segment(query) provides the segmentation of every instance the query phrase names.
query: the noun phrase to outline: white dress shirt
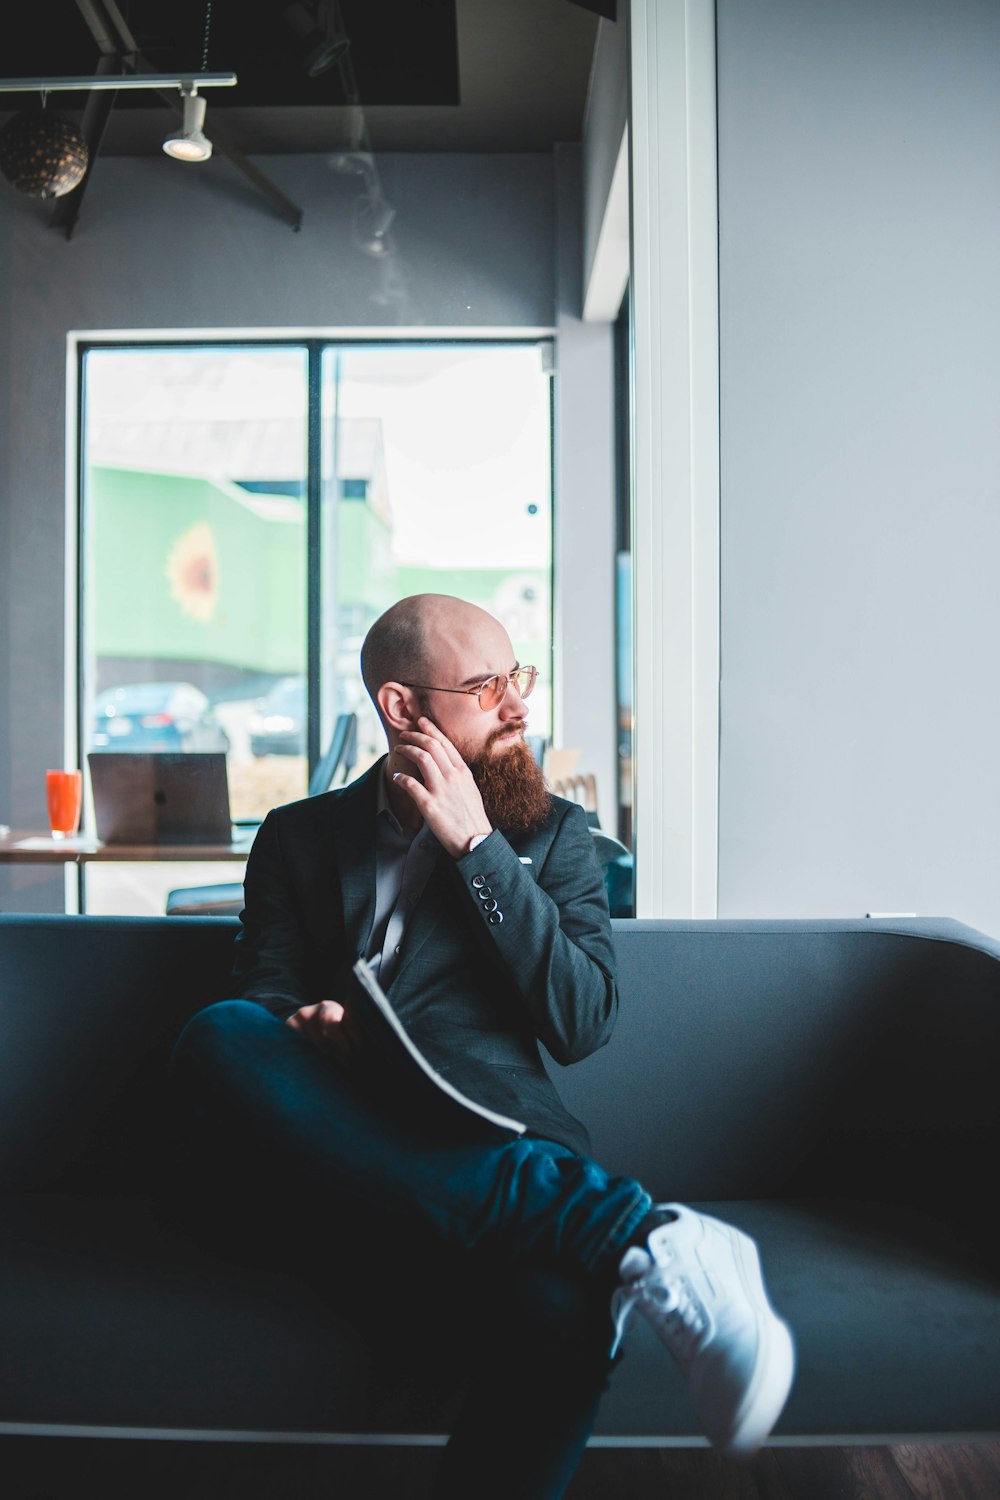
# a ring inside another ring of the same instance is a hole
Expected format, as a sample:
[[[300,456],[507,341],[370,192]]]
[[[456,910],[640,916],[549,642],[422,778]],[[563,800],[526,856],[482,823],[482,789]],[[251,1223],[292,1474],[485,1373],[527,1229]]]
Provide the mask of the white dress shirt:
[[[378,780],[376,819],[376,898],[374,919],[365,952],[365,957],[382,988],[388,988],[398,964],[406,925],[423,891],[440,848],[437,840],[425,824],[415,829],[401,825],[390,807],[383,773]]]

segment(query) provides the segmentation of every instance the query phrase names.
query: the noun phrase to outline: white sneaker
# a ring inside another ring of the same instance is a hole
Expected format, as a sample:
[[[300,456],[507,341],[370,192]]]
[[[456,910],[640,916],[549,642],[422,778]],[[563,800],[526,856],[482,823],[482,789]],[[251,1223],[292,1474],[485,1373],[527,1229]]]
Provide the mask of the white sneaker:
[[[635,1246],[628,1248],[618,1268],[623,1281],[612,1297],[616,1352],[635,1308],[644,1315],[683,1370],[698,1417],[712,1444],[735,1456],[752,1453],[768,1436],[789,1396],[795,1361],[792,1334],[768,1301],[756,1244],[750,1237],[731,1226],[679,1204],[656,1205],[678,1217],[650,1232],[647,1251]]]

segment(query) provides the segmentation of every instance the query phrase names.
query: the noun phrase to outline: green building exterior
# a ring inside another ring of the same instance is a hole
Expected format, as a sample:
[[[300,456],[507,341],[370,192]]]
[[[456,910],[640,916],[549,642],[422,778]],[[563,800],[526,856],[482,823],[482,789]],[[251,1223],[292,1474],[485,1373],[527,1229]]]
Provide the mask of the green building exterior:
[[[84,554],[87,571],[85,635],[98,665],[113,662],[117,681],[174,676],[189,663],[191,679],[216,683],[305,673],[307,558],[305,501],[286,494],[251,493],[227,480],[95,465],[88,470]],[[355,492],[335,501],[330,582],[337,592],[334,609],[326,599],[324,613],[342,646],[358,643],[373,620],[396,599],[423,590],[454,594],[473,601],[505,620],[521,658],[549,671],[550,581],[548,569],[452,568],[400,565],[393,559],[391,515]]]
[[[303,503],[287,497],[250,496],[226,481],[96,466],[89,471],[85,525],[86,590],[90,639],[96,658],[205,662],[273,675],[302,673],[305,668],[306,614],[305,571],[305,512]]]

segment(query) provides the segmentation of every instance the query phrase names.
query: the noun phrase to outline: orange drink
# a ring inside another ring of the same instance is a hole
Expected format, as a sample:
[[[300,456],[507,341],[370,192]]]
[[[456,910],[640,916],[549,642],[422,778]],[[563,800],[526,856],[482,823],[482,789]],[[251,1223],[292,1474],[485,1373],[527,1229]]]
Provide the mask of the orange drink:
[[[82,795],[82,772],[78,770],[50,770],[46,772],[46,788],[51,831],[55,840],[77,833],[80,819]]]

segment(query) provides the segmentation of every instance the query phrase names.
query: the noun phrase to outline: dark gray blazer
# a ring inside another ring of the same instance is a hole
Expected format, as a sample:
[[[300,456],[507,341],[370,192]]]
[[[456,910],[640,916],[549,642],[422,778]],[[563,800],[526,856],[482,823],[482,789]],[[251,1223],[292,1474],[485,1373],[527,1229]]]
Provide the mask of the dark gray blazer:
[[[587,1153],[587,1131],[564,1107],[540,1060],[539,1040],[559,1064],[573,1063],[604,1045],[613,1030],[618,1000],[605,887],[584,813],[578,805],[556,797],[545,828],[509,838],[496,829],[474,852],[454,861],[442,849],[407,927],[397,968],[387,992],[403,1024],[434,1066],[471,1098],[526,1123],[531,1132]],[[285,1018],[302,1006],[350,992],[350,967],[365,950],[375,910],[375,826],[377,785],[384,759],[348,787],[281,807],[269,813],[258,833],[247,865],[242,929],[236,940],[234,992]]]

